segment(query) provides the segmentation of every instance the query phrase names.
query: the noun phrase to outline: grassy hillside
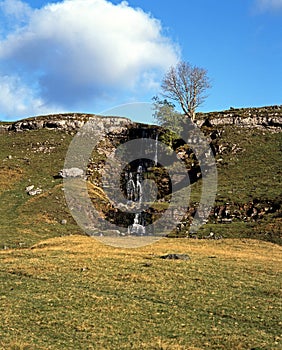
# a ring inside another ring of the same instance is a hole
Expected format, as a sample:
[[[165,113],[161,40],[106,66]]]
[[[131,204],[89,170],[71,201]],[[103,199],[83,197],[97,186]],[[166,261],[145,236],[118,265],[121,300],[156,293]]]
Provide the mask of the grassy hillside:
[[[282,194],[281,173],[282,138],[281,133],[271,133],[263,130],[245,128],[223,127],[223,133],[221,141],[222,148],[225,148],[222,154],[217,156],[219,181],[218,195],[217,199],[221,200],[231,201],[242,204],[255,199],[259,201],[275,200]]]
[[[265,240],[273,241],[281,244],[282,240],[282,224],[281,211],[282,193],[281,170],[282,148],[282,133],[274,133],[261,129],[226,126],[221,128],[223,132],[219,141],[222,149],[221,154],[216,155],[218,172],[218,190],[216,200],[216,205],[219,206],[228,203],[231,209],[239,209],[250,204],[254,204],[263,215],[255,219],[235,220],[230,224],[212,224],[212,221],[202,229],[204,235],[211,231],[219,235],[237,237],[253,237]],[[277,208],[276,212],[271,213],[271,207]],[[195,184],[196,187],[201,184]]]
[[[0,134],[0,239],[0,247],[10,247],[29,246],[44,238],[52,237],[70,234],[82,233],[72,218],[65,203],[62,180],[54,177],[63,166],[66,152],[72,136],[65,132],[57,130],[40,129],[31,131],[17,132],[7,132]],[[216,156],[218,168],[218,192],[216,200],[216,207],[228,203],[231,207],[235,208],[257,202],[260,207],[268,209],[264,215],[255,220],[235,220],[230,224],[215,223],[212,218],[209,224],[203,227],[199,234],[205,236],[211,231],[224,237],[250,237],[281,243],[282,239],[281,224],[281,211],[277,210],[281,205],[281,156],[282,142],[281,133],[273,133],[267,130],[225,126],[219,139],[220,153]],[[42,190],[41,194],[34,196],[29,196],[24,189],[31,185]],[[199,193],[201,181],[193,185],[192,198],[194,192]],[[273,205],[277,207],[275,213],[269,210]],[[62,220],[67,220],[67,224],[62,226]]]
[[[282,249],[278,245],[252,240],[212,240],[163,239],[154,245],[131,250],[108,247],[99,243],[95,239],[81,236],[52,238],[38,243],[30,249],[0,251],[1,266],[0,271],[0,349],[24,349],[28,350],[53,349],[93,349],[97,350],[114,349],[182,350],[186,349],[242,349],[281,349],[282,344],[281,321],[282,317],[280,291],[281,283]],[[159,256],[173,252],[189,254],[190,260],[164,260]]]
[[[226,126],[219,128],[222,133],[218,141],[221,150],[217,156],[218,174],[218,190],[215,207],[228,205],[236,209],[253,203],[263,209],[263,215],[257,218],[234,219],[230,224],[219,223],[214,217],[199,231],[199,236],[205,236],[212,232],[225,238],[220,240],[202,239],[173,239],[165,238],[152,245],[136,249],[119,249],[103,245],[94,239],[86,236],[74,222],[65,203],[62,179],[55,177],[64,166],[64,159],[72,136],[65,131],[43,129],[19,132],[0,132],[0,350],[107,349],[182,350],[219,349],[242,350],[282,349],[281,321],[282,317],[280,290],[281,286],[282,248],[277,243],[281,243],[281,209],[273,211],[269,208],[281,206],[281,133],[273,133],[268,130]],[[164,260],[159,257],[168,253],[181,253],[189,255],[190,260]],[[192,200],[196,201],[201,185],[200,180],[192,185]],[[34,196],[27,195],[26,188],[31,185],[40,189],[41,193]],[[89,186],[91,195],[98,198],[101,194],[95,186]]]
[[[0,198],[1,202],[0,209],[1,213],[0,218],[1,222],[0,227],[0,246],[16,247],[23,246],[28,246],[44,238],[52,237],[79,231],[78,227],[72,221],[65,204],[62,188],[62,181],[53,177],[63,168],[64,160],[68,145],[72,137],[68,134],[52,130],[41,129],[36,131],[17,133],[12,132],[8,133],[0,134]],[[30,184],[43,190],[42,194],[33,197],[28,195],[25,190]],[[62,219],[66,219],[70,222],[67,227],[60,224]]]

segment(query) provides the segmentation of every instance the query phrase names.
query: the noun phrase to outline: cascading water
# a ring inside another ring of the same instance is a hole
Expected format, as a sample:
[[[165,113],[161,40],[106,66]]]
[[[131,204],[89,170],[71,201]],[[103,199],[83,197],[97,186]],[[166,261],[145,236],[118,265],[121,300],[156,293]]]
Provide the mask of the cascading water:
[[[144,169],[142,163],[140,163],[137,168],[136,176],[135,181],[132,173],[131,171],[128,175],[126,175],[127,180],[126,187],[127,197],[128,203],[133,202],[133,201],[142,204],[143,200],[143,188],[142,184],[143,178],[143,173]],[[142,213],[136,213],[135,216],[134,221],[132,225],[128,227],[128,234],[140,235],[144,235],[146,233],[145,226],[144,218],[142,218]]]
[[[142,203],[147,202],[147,197],[150,198],[152,193],[145,193],[144,189],[150,191],[147,187],[143,186],[144,175],[150,168],[148,163],[144,160],[140,160],[135,171],[130,170],[125,174],[126,182],[126,191],[127,201],[128,205],[133,202],[137,203],[141,211]],[[133,224],[128,227],[128,235],[146,235],[146,213],[142,212],[136,212],[133,222]],[[144,144],[141,148],[146,147],[153,156],[152,162],[156,168],[158,161],[158,139],[159,135],[157,132],[155,135],[155,142],[147,143],[148,138],[145,131],[143,131],[142,136],[144,139]]]
[[[142,203],[143,201],[143,190],[141,182],[142,182],[141,178],[139,174],[137,174],[136,177],[136,201],[139,201],[137,202]]]
[[[158,133],[156,133],[155,144],[155,154],[154,158],[155,166],[157,166],[158,160],[158,135],[159,137]]]
[[[133,201],[135,198],[136,187],[134,182],[132,173],[130,172],[128,176],[128,180],[126,186],[127,196],[127,200],[129,201]]]
[[[144,235],[146,233],[145,230],[145,226],[144,226],[141,224],[140,223],[141,219],[140,218],[141,214],[140,213],[136,213],[135,215],[134,222],[131,228],[130,232],[131,234],[140,235]]]

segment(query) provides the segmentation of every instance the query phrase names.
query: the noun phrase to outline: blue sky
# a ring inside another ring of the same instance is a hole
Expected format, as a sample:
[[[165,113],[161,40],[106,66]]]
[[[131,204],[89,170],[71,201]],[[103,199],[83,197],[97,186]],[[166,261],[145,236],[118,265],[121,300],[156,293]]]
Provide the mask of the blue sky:
[[[120,104],[136,102],[150,102],[152,97],[160,91],[159,85],[163,76],[169,67],[181,59],[208,70],[212,83],[208,98],[199,110],[210,111],[227,109],[231,107],[246,107],[282,104],[282,0],[219,0],[215,1],[203,0],[176,0],[172,1],[150,0],[128,0],[127,2],[99,0],[32,1],[10,0],[0,0],[0,120],[14,120],[35,115],[70,111],[98,113]],[[138,117],[140,121],[152,122],[150,117]]]

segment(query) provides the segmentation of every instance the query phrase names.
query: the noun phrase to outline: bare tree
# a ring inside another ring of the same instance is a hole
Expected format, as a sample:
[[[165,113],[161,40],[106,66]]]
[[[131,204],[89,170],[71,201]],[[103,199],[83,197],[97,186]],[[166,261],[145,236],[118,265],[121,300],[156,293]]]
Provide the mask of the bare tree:
[[[180,61],[175,67],[171,67],[165,76],[162,82],[161,87],[163,96],[179,103],[185,115],[193,121],[195,120],[196,109],[203,103],[206,98],[205,92],[210,86],[210,80],[207,75],[207,70],[195,66],[191,66],[188,62]]]

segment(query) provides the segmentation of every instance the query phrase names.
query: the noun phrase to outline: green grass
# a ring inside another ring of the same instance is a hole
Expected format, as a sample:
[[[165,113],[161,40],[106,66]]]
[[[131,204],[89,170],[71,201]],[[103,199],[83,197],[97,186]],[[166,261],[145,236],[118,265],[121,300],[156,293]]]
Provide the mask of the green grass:
[[[252,239],[281,243],[281,219],[279,213],[269,214],[257,222],[247,222],[235,221],[231,224],[215,224],[212,220],[199,231],[200,238],[212,232],[227,239],[219,240],[187,239],[163,239],[153,245],[136,249],[119,249],[103,245],[95,240],[85,236],[73,220],[65,203],[62,180],[53,178],[63,166],[66,152],[72,137],[65,133],[52,130],[0,133],[0,350],[75,349],[142,349],[147,350],[222,349],[281,349],[281,247],[275,244]],[[281,202],[281,133],[273,134],[268,131],[243,128],[226,127],[220,142],[228,150],[218,157],[223,159],[218,165],[219,180],[216,205],[228,202],[235,206],[255,200]],[[159,259],[160,254],[175,253],[187,253],[192,259],[187,261],[171,261]],[[42,188],[43,193],[34,197],[28,196],[24,190],[30,184]],[[201,181],[192,186],[192,201],[198,201]],[[94,196],[101,192],[94,186],[90,186],[89,192]],[[231,150],[233,143],[242,149],[233,154]],[[60,224],[63,219],[68,220],[66,225]],[[166,205],[160,202],[157,207],[161,208]]]
[[[281,247],[252,240],[233,240],[215,241],[163,239],[154,245],[143,248],[127,250],[108,247],[90,238],[78,236],[51,239],[43,242],[30,249],[25,249],[0,252],[0,310],[1,314],[0,335],[0,349],[6,349],[156,349],[280,349],[282,344],[281,323],[282,318],[280,293],[281,281]],[[187,261],[162,260],[158,256],[170,252],[187,253],[191,259]]]
[[[79,232],[78,227],[74,223],[66,207],[62,189],[62,181],[53,177],[63,168],[65,156],[71,136],[67,134],[43,129],[36,131],[17,133],[4,133],[0,135],[0,198],[1,202],[0,211],[0,246],[16,247],[21,243],[27,247],[45,237],[52,237],[64,234],[68,232]],[[28,185],[33,185],[42,189],[44,194],[33,197],[29,196],[24,190]],[[62,219],[68,219],[70,224],[68,228],[63,227],[60,223]]]
[[[6,246],[10,247],[29,246],[41,239],[69,234],[83,233],[72,218],[66,205],[63,192],[62,180],[53,178],[63,166],[66,152],[72,136],[63,132],[44,129],[32,131],[1,133],[0,138],[0,248]],[[218,164],[218,191],[216,199],[216,206],[227,202],[234,206],[248,203],[255,200],[261,201],[263,206],[268,201],[274,201],[281,205],[281,141],[281,133],[271,133],[270,131],[226,126],[219,142],[226,150],[216,158],[223,158]],[[223,237],[250,237],[268,240],[280,243],[282,238],[280,215],[268,215],[255,225],[248,223],[235,223],[228,226],[224,225],[206,226],[202,229],[203,236],[211,230],[219,232]],[[25,188],[31,184],[44,190],[42,195],[31,197],[26,194]],[[201,189],[201,181],[192,185],[191,202],[199,202],[199,193]],[[67,220],[67,225],[61,225],[61,220]],[[232,151],[234,144],[236,151]],[[162,202],[156,205],[162,206]]]
[[[282,138],[282,133],[273,133],[261,130],[244,128],[225,127],[221,141],[223,145],[230,149],[230,146],[236,145],[235,152],[230,151],[225,154],[217,156],[217,159],[222,158],[222,165],[218,165],[218,200],[230,201],[243,204],[254,199],[261,201],[276,200],[279,196],[281,201],[282,186],[281,179]]]

